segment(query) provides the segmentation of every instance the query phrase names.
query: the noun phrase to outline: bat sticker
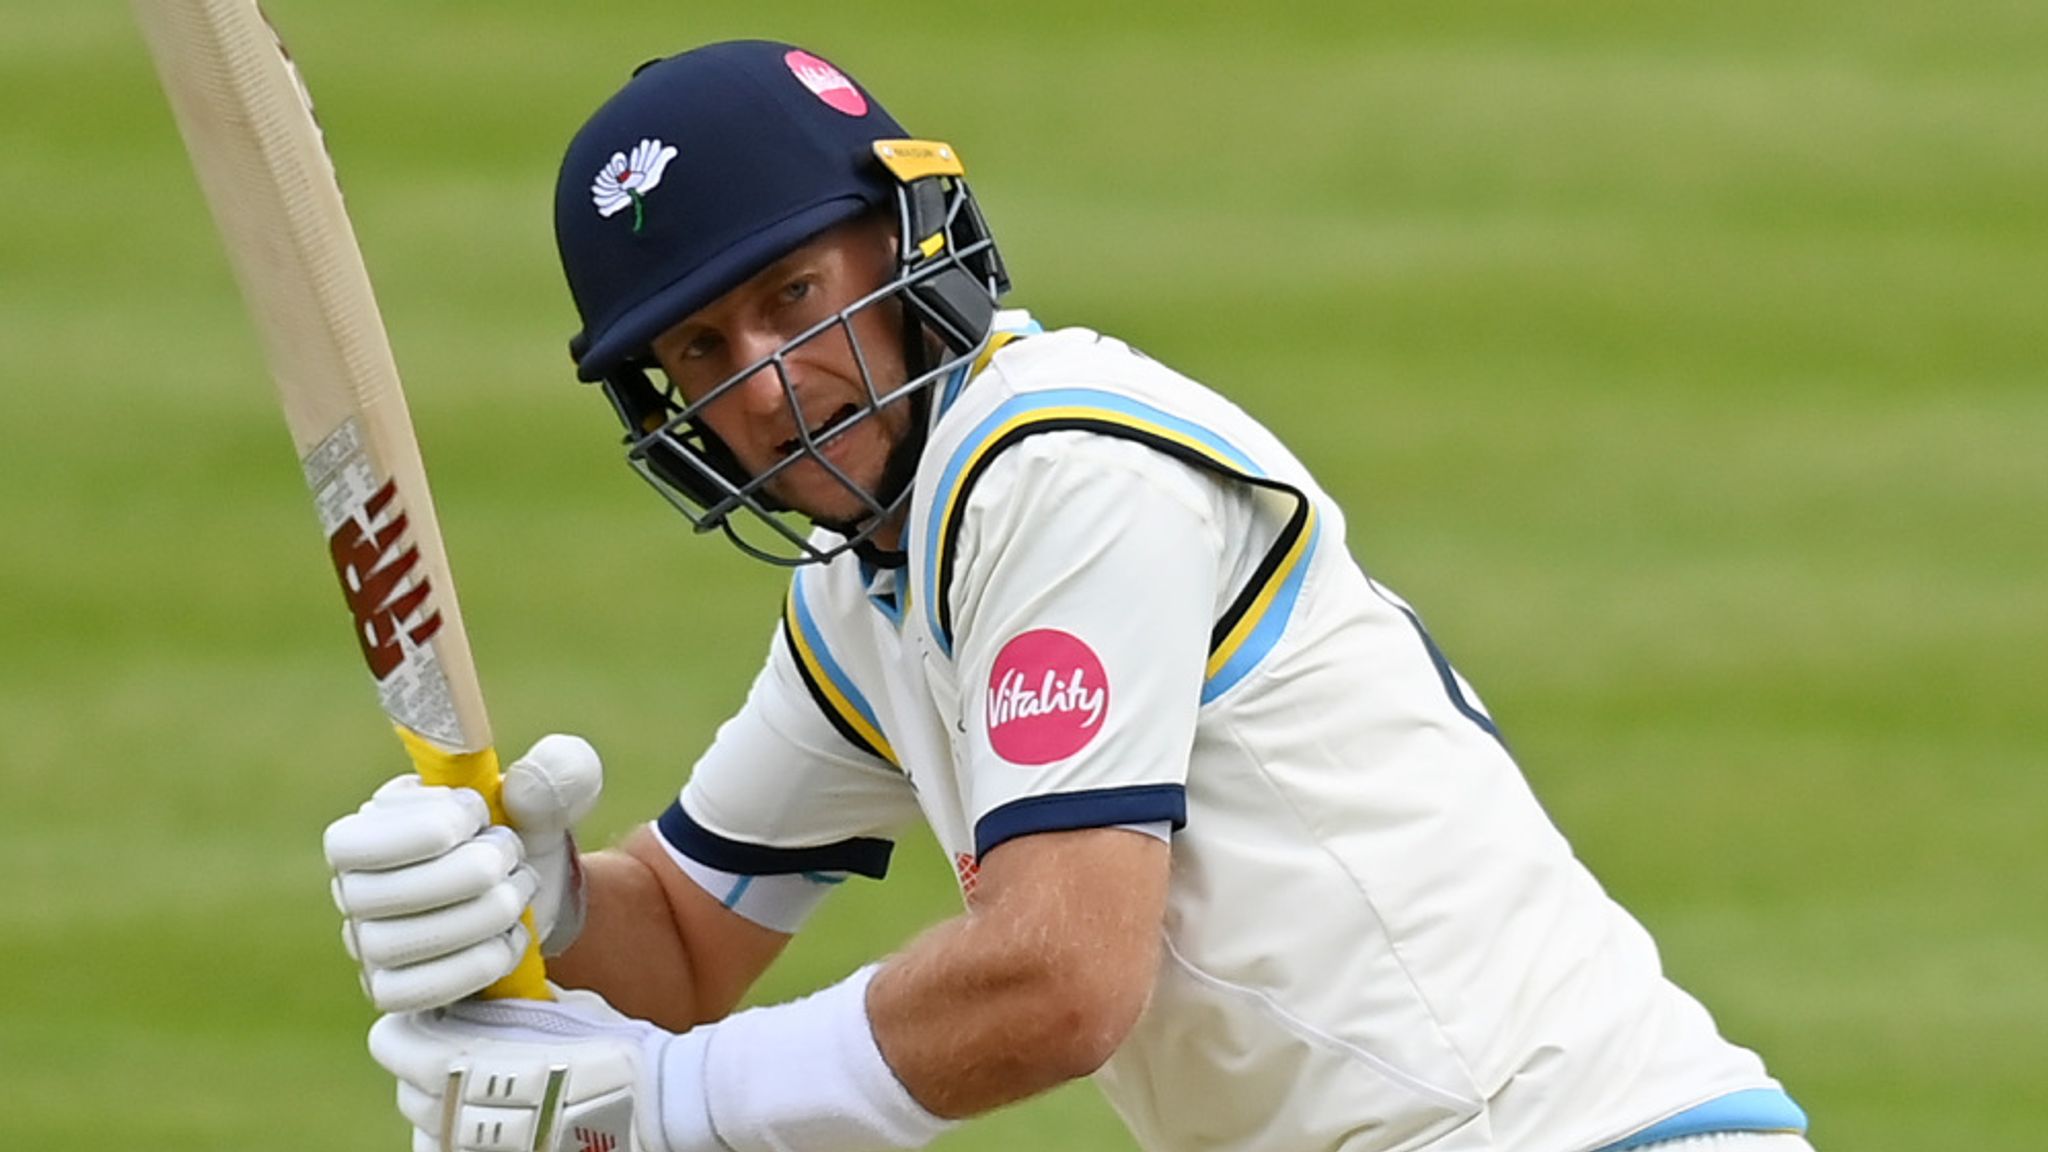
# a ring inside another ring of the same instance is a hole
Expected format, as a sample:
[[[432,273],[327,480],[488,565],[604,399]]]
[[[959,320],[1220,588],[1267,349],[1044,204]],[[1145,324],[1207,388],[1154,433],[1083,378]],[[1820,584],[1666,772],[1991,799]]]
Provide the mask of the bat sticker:
[[[395,482],[377,479],[356,421],[351,417],[302,462],[365,661],[377,681],[384,710],[393,719],[428,738],[457,747],[464,743],[452,695],[431,642],[442,626],[442,617],[432,603],[432,588],[407,537],[408,519],[397,503]]]

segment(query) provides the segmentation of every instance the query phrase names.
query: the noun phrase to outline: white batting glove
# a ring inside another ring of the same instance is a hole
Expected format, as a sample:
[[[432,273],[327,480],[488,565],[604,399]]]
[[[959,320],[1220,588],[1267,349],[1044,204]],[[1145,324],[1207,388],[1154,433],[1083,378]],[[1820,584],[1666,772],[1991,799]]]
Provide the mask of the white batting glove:
[[[677,1085],[701,1085],[706,1031],[677,1035],[619,1014],[594,993],[557,990],[558,1001],[467,1001],[438,1011],[382,1016],[371,1029],[368,1046],[377,1062],[398,1077],[398,1108],[414,1127],[413,1152],[728,1152],[713,1134],[701,1090],[679,1092],[677,1102],[663,1100],[664,1067]]]
[[[362,967],[363,987],[381,1012],[409,1011],[450,1004],[510,973],[528,945],[520,914],[531,903],[545,953],[565,950],[583,923],[582,878],[570,828],[594,806],[602,785],[602,767],[591,745],[575,736],[549,735],[506,769],[502,802],[517,831],[490,826],[487,806],[475,791],[427,786],[411,773],[389,780],[357,811],[330,824],[324,838],[325,855],[335,875],[331,893],[344,918],[344,945]]]
[[[677,1034],[622,1016],[589,992],[558,992],[558,1001],[466,1001],[442,1010],[382,1017],[370,1031],[370,1049],[378,1062],[399,1077],[398,1106],[415,1128],[414,1152],[874,1152],[905,1152],[923,1147],[954,1124],[927,1112],[900,1082],[878,1049],[865,1006],[867,989],[879,966],[871,966],[805,999],[745,1012]]]

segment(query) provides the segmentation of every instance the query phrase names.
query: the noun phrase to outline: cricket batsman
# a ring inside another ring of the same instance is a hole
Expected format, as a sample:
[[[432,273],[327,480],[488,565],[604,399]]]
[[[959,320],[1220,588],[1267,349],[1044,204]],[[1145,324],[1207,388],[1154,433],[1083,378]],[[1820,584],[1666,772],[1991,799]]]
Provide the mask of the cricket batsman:
[[[1804,1152],[1806,1118],[1755,1054],[1723,1038],[1704,1006],[1664,977],[1653,941],[1597,884],[1538,805],[1487,710],[1406,603],[1351,559],[1342,512],[1275,436],[1225,398],[1109,335],[999,308],[1008,274],[951,145],[913,136],[827,59],[784,43],[718,42],[643,66],[573,137],[559,172],[554,226],[581,325],[571,352],[623,421],[631,464],[694,523],[794,572],[758,678],[664,811],[612,850],[579,853],[568,831],[599,791],[598,757],[578,738],[549,735],[506,772],[504,829],[475,794],[398,777],[326,833],[348,945],[379,1011],[370,1050],[395,1076],[416,1149],[846,1152],[918,1148],[965,1119],[1080,1077],[1093,1077],[1143,1149],[1248,1152]],[[958,876],[965,911],[805,1000],[734,1012],[741,998],[834,885],[885,874],[901,829],[924,822]],[[529,906],[561,995],[554,1002],[471,1000],[521,955]],[[687,648],[661,621],[715,608],[718,592],[639,575],[651,642]]]

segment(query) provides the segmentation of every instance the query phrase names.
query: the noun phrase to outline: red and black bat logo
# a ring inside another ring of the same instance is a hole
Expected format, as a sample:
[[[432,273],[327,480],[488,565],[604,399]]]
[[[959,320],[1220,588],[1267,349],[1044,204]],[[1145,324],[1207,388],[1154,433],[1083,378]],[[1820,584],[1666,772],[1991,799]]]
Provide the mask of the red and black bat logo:
[[[400,631],[416,646],[426,644],[441,628],[439,611],[430,611],[415,622],[410,619],[427,604],[431,586],[423,574],[411,579],[419,559],[416,546],[392,554],[403,538],[408,522],[401,509],[384,522],[383,516],[396,500],[395,481],[387,481],[365,504],[362,518],[352,516],[344,520],[329,537],[330,554],[354,620],[357,640],[374,677],[381,682],[399,667],[404,657]]]

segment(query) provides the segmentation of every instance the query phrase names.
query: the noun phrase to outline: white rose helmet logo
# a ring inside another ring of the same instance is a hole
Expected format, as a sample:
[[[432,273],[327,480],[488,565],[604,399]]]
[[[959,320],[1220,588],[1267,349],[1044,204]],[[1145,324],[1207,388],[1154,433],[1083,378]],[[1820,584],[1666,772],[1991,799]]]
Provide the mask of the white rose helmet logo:
[[[592,186],[593,201],[600,215],[608,218],[630,205],[633,210],[633,232],[637,234],[644,230],[644,195],[658,186],[666,166],[677,155],[677,149],[657,139],[642,139],[630,153],[615,153],[596,177]]]

